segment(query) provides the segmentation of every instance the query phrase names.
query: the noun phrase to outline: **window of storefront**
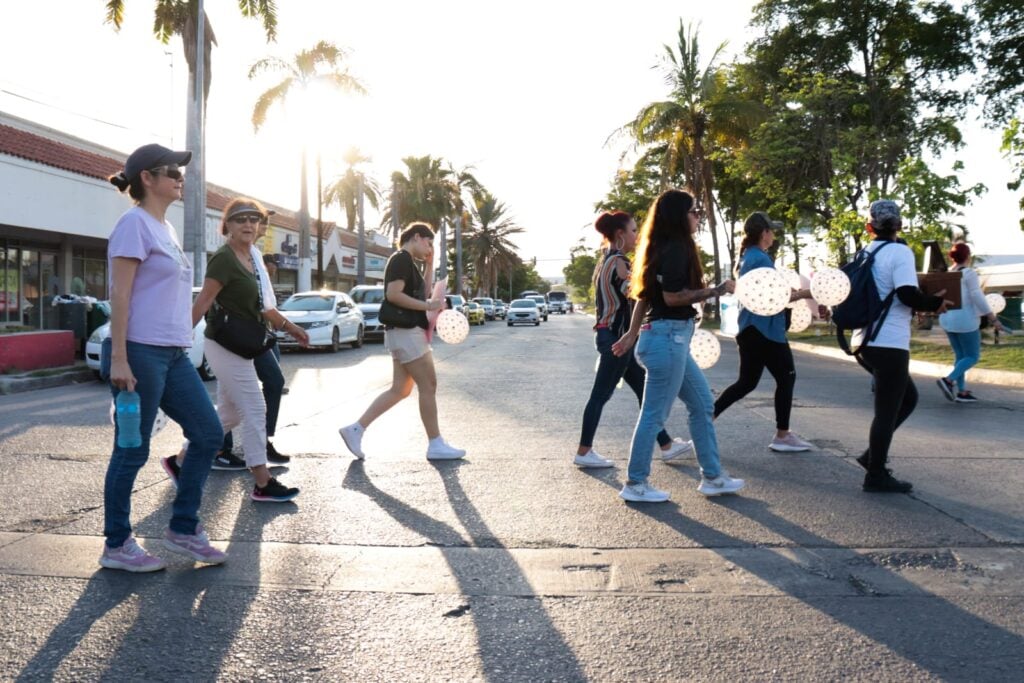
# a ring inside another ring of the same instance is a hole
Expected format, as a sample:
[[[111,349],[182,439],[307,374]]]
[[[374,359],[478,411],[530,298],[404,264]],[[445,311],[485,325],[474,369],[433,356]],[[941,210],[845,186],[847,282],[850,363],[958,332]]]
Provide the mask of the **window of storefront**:
[[[72,267],[72,281],[70,287],[70,294],[89,296],[101,300],[107,299],[107,263],[105,251],[93,249],[75,248],[73,252]]]
[[[0,325],[16,325],[38,329],[56,329],[58,320],[56,308],[52,305],[54,297],[61,292],[58,271],[58,261],[56,252],[13,246],[9,244],[0,247]]]

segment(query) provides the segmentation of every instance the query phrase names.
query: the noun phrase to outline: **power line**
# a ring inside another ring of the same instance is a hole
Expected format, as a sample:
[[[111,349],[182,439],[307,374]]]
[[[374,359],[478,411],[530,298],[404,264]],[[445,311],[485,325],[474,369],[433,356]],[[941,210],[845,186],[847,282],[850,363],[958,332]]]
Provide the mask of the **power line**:
[[[159,133],[152,131],[143,131],[143,130],[108,121],[68,109],[64,107],[43,101],[18,93],[6,89],[0,88],[1,93],[42,106],[98,123],[130,132],[142,132],[158,138],[164,138],[165,136]]]

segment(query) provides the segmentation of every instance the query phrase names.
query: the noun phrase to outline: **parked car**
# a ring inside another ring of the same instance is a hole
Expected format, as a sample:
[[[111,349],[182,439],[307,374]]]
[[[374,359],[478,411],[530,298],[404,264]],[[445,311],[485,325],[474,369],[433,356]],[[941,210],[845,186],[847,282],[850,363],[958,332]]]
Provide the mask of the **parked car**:
[[[192,337],[192,345],[188,351],[190,360],[204,381],[212,381],[216,378],[204,355],[205,330],[206,326],[205,318],[201,318],[193,330]],[[110,323],[108,322],[94,330],[86,342],[86,364],[96,375],[99,380],[101,348],[103,341],[110,337]],[[192,290],[193,302],[202,288],[195,286]]]
[[[486,317],[484,309],[480,304],[475,301],[472,301],[467,303],[468,313],[467,318],[469,323],[472,325],[476,324],[481,325],[485,325]]]
[[[496,299],[494,301],[495,313],[495,317],[498,318],[505,319],[507,312],[507,306],[502,300]]]
[[[551,313],[566,314],[569,309],[567,293],[560,291],[553,291],[548,293],[547,298],[548,306]]]
[[[536,302],[532,299],[517,299],[510,302],[507,318],[507,326],[512,326],[516,324],[532,324],[536,326],[540,326],[540,314]]]
[[[473,301],[479,304],[483,308],[486,319],[491,320],[495,320],[495,308],[493,299],[486,297],[478,297],[473,299]]]
[[[446,295],[446,306],[450,309],[454,309],[459,311],[468,317],[468,308],[466,300],[460,295]]]
[[[526,298],[533,300],[536,304],[539,312],[539,315],[544,322],[548,321],[548,310],[546,301],[544,295],[532,295]]]
[[[384,285],[359,285],[349,290],[349,295],[363,314],[364,320],[364,339],[384,339],[385,327],[379,320],[379,309],[384,300]]]
[[[342,343],[349,343],[354,348],[362,347],[365,331],[365,323],[363,314],[349,295],[342,292],[326,290],[295,293],[277,308],[289,320],[308,332],[310,339],[310,346],[329,347],[334,353],[338,351]],[[286,332],[278,331],[277,336],[279,345],[283,348],[298,347],[298,342]]]

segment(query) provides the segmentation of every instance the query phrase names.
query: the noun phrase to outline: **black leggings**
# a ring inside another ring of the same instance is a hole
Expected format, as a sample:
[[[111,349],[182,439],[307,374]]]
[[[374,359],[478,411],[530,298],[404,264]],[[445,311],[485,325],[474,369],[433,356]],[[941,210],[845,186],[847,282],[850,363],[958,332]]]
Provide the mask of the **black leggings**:
[[[918,393],[909,373],[910,354],[908,350],[866,346],[860,352],[862,363],[872,374],[875,382],[874,405],[874,417],[870,429],[868,467],[869,471],[879,473],[884,470],[894,432],[914,412],[918,399]]]
[[[633,350],[620,357],[616,356],[612,353],[611,346],[619,338],[606,328],[597,329],[596,344],[600,358],[591,393],[583,415],[580,445],[591,448],[604,406],[613,395],[619,381],[623,380],[632,389],[641,405],[645,381],[645,371],[636,360]],[[663,428],[656,438],[660,446],[670,445],[672,439]]]
[[[767,339],[755,326],[748,326],[737,335],[736,339],[740,354],[739,377],[736,382],[724,390],[715,402],[714,411],[715,417],[756,388],[766,367],[776,381],[774,400],[777,430],[788,431],[790,419],[794,386],[796,377],[793,356],[788,343],[780,343]]]

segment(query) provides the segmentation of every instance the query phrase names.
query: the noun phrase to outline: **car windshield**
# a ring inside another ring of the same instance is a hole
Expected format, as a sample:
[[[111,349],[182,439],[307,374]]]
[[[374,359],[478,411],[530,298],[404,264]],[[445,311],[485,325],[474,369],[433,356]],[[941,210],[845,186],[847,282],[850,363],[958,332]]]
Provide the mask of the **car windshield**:
[[[482,298],[474,300],[478,303],[482,305],[493,305],[493,303],[491,299],[483,298]]]
[[[514,308],[535,308],[536,304],[532,301],[526,300],[519,300],[512,302],[511,307]]]
[[[530,297],[531,299],[532,300],[538,304],[542,304],[545,302],[544,301],[543,297]]]
[[[468,304],[469,308],[474,310],[480,307],[478,303],[476,302],[471,302]]]
[[[384,288],[374,289],[357,290],[350,292],[350,295],[357,304],[379,304],[383,303],[384,297]]]
[[[548,294],[549,300],[554,301],[566,301],[566,294],[563,292],[552,292]]]
[[[307,295],[303,296],[292,296],[283,304],[278,308],[282,311],[328,311],[332,310],[334,303],[334,297],[331,295]]]

